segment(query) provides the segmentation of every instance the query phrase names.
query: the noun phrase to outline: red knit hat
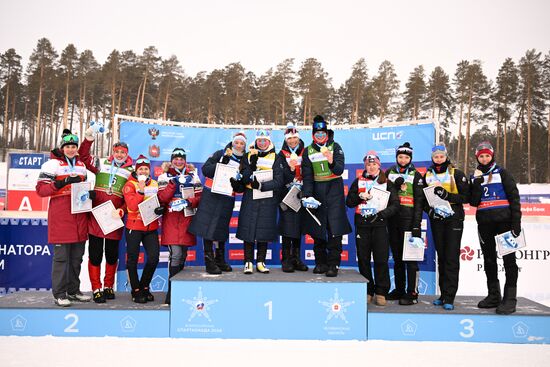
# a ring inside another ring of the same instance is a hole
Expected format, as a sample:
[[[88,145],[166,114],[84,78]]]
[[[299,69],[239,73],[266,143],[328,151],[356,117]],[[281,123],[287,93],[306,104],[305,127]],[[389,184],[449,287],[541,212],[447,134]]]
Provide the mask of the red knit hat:
[[[147,166],[150,170],[150,160],[145,156],[141,154],[140,154],[138,158],[136,159],[135,168],[136,172],[141,166]]]
[[[379,166],[381,166],[381,162],[376,152],[377,151],[371,150],[365,156],[363,160],[365,164],[368,163],[375,163]]]
[[[481,142],[476,148],[476,153],[475,151],[476,158],[480,158],[478,157],[482,154],[489,154],[492,158],[494,154],[494,150],[492,146],[489,141],[483,141],[485,142]]]

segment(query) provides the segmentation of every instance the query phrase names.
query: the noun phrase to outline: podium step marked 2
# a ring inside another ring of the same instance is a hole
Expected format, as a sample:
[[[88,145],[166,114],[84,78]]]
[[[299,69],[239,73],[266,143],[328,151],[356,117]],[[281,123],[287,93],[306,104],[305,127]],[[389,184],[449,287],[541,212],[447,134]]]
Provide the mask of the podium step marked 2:
[[[270,274],[257,273],[246,275],[239,270],[218,276],[205,274],[202,268],[186,268],[172,279],[172,307],[170,323],[170,337],[217,338],[315,339],[367,339],[366,280],[355,270],[342,269],[337,277],[332,278],[307,272],[283,273],[280,268],[272,268]]]
[[[167,305],[160,305],[164,300],[164,293],[154,293],[156,301],[141,305],[132,302],[130,294],[123,292],[117,293],[117,298],[104,304],[86,303],[74,303],[69,307],[62,308],[55,305],[51,292],[18,292],[0,298],[0,335],[14,335],[37,336],[51,335],[58,336],[89,336],[152,337],[168,337],[170,310]]]
[[[410,306],[401,306],[396,302],[390,302],[384,307],[369,305],[368,320],[368,340],[454,341],[475,342],[493,342],[527,344],[545,344],[550,343],[550,308],[525,298],[518,298],[518,304],[516,313],[509,315],[499,315],[495,313],[495,309],[477,309],[477,303],[484,297],[458,296],[455,301],[455,309],[451,311],[446,311],[431,304],[435,296],[420,296],[418,305]]]

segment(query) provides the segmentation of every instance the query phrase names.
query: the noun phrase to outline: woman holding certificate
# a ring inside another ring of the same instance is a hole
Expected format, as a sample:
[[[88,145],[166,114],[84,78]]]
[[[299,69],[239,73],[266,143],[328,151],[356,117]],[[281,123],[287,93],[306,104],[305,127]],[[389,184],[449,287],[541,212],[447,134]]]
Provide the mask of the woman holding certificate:
[[[229,226],[235,202],[235,194],[244,192],[244,186],[232,177],[230,181],[234,192],[226,194],[212,192],[213,183],[218,165],[222,165],[226,168],[233,168],[237,174],[241,160],[246,151],[246,136],[244,132],[240,131],[233,134],[232,141],[228,143],[224,149],[214,152],[203,165],[201,170],[205,178],[204,186],[199,206],[197,212],[193,217],[189,228],[189,232],[202,237],[205,257],[206,272],[210,274],[219,274],[232,271],[232,267],[225,261],[225,243],[229,237]]]
[[[171,161],[165,172],[158,177],[159,190],[158,194],[159,202],[168,202],[168,211],[163,215],[161,241],[162,245],[169,247],[169,277],[171,278],[184,268],[187,255],[188,247],[196,245],[196,237],[187,230],[201,199],[202,185],[199,178],[195,173],[195,168],[186,163],[186,151],[181,148],[175,148],[171,155]],[[171,292],[171,282],[169,282],[165,303],[170,304]]]
[[[72,214],[72,204],[71,191],[72,185],[86,180],[86,166],[78,157],[78,137],[65,128],[62,135],[60,147],[51,151],[50,159],[42,165],[36,187],[37,194],[42,197],[50,197],[48,212],[48,243],[54,244],[54,250],[52,262],[52,291],[56,305],[63,307],[71,306],[71,301],[89,302],[91,297],[80,292],[80,282],[79,278],[82,260],[85,250],[85,244],[88,232],[88,212]],[[87,192],[83,192],[82,196],[87,197],[91,194]]]
[[[93,208],[107,202],[111,201],[115,209],[112,214],[113,218],[123,218],[126,207],[123,196],[122,190],[133,170],[133,162],[128,153],[128,146],[123,142],[118,142],[113,145],[111,157],[101,160],[91,156],[90,151],[95,138],[93,128],[89,127],[85,133],[85,138],[79,149],[79,154],[87,169],[96,174],[95,187],[95,197],[93,201]],[[118,250],[119,242],[122,238],[123,228],[118,229],[108,233],[104,233],[100,225],[94,216],[90,215],[88,233],[89,242],[88,251],[89,255],[88,270],[93,293],[93,300],[97,303],[105,303],[106,299],[115,299],[114,283],[118,262]],[[102,289],[101,276],[101,264],[104,252],[106,258],[104,282]]]
[[[301,206],[298,195],[302,187],[301,162],[304,151],[304,143],[300,138],[299,133],[293,124],[289,123],[286,128],[284,136],[285,140],[281,149],[279,155],[286,164],[284,172],[285,178],[286,190],[282,190],[281,200],[293,190],[298,206],[296,211],[283,202],[280,206],[279,225],[279,230],[282,237],[282,272],[307,271],[308,267],[300,260],[300,252],[302,232],[302,215]]]
[[[380,160],[375,151],[369,151],[363,160],[366,167],[361,175],[353,181],[346,199],[346,205],[351,208],[355,208],[355,219],[356,243],[359,271],[369,282],[367,286],[367,299],[369,303],[374,299],[377,305],[386,306],[386,297],[390,288],[390,280],[388,263],[389,255],[389,242],[387,224],[388,219],[399,211],[399,199],[392,182],[387,179],[385,174],[381,169]],[[371,268],[371,253],[374,260],[374,279]]]
[[[276,240],[278,235],[277,226],[277,210],[279,202],[279,192],[283,186],[283,163],[281,158],[275,153],[275,149],[268,131],[260,128],[256,134],[255,142],[248,154],[243,157],[241,164],[242,183],[246,186],[240,210],[236,237],[244,242],[244,255],[245,259],[244,274],[253,274],[254,245],[257,244],[257,257],[256,270],[261,273],[268,273],[269,269],[265,265],[268,243]]]
[[[342,249],[342,236],[351,232],[351,227],[347,217],[343,181],[342,176],[345,166],[345,159],[343,150],[339,144],[334,141],[334,131],[328,128],[328,124],[322,116],[318,115],[313,119],[312,143],[306,148],[302,158],[303,194],[302,203],[306,211],[302,231],[312,236],[314,240],[315,267],[312,273],[319,274],[324,274],[328,277],[336,277],[340,266]]]
[[[158,218],[164,211],[164,206],[158,206],[154,209],[154,213],[143,213],[147,214],[146,225],[140,209],[139,205],[152,197],[157,195],[158,189],[157,181],[153,180],[150,176],[150,160],[141,154],[137,159],[135,165],[135,170],[130,176],[123,189],[124,199],[127,205],[128,215],[125,234],[127,245],[127,259],[126,264],[128,276],[131,286],[132,300],[137,303],[145,303],[149,301],[154,301],[154,297],[149,290],[149,286],[159,261],[159,246],[158,231],[159,223]],[[140,280],[138,276],[137,266],[140,249],[140,243],[142,243],[147,255],[147,260]],[[151,216],[152,222],[149,221]]]
[[[484,259],[484,270],[487,278],[488,296],[478,303],[479,308],[496,308],[496,314],[510,314],[516,311],[516,299],[518,268],[514,252],[503,256],[505,274],[504,297],[501,298],[500,284],[497,273],[497,258],[495,236],[510,231],[514,238],[519,237],[521,232],[521,208],[519,192],[514,179],[509,172],[495,163],[493,146],[488,142],[481,142],[476,149],[476,156],[478,163],[477,169],[471,177],[471,205],[477,207],[476,216],[479,237]]]
[[[411,231],[411,238],[421,238],[421,224],[424,199],[422,177],[412,162],[413,150],[409,143],[405,143],[396,149],[396,165],[389,168],[386,172],[387,177],[393,184],[398,194],[400,203],[399,210],[397,214],[389,220],[388,226],[390,245],[394,262],[394,269],[395,289],[388,294],[387,300],[399,300],[399,305],[412,305],[418,303],[418,261],[403,261],[405,231]]]
[[[460,246],[463,230],[464,213],[463,204],[469,202],[469,185],[464,173],[453,166],[448,157],[447,151],[444,145],[437,145],[432,148],[432,164],[428,169],[424,177],[425,194],[428,206],[428,213],[434,242],[438,258],[439,287],[441,294],[439,298],[433,301],[433,305],[442,306],[446,310],[453,310],[455,297],[458,287],[459,276]]]

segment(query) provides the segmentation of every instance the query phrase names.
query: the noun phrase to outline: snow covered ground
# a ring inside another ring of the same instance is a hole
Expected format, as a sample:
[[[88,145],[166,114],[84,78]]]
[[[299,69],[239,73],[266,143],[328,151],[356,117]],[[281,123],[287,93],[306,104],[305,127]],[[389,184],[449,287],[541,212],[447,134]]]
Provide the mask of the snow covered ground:
[[[380,363],[384,366],[410,365],[415,366],[479,366],[483,364],[489,366],[550,367],[550,345],[524,345],[481,343],[434,342],[342,341],[313,341],[188,339],[116,338],[110,337],[96,338],[34,337],[12,337],[0,337],[0,365],[4,367],[19,366],[26,367],[103,366],[126,366],[130,367],[145,366],[246,366],[255,367],[282,366],[338,366],[347,365],[368,366]]]

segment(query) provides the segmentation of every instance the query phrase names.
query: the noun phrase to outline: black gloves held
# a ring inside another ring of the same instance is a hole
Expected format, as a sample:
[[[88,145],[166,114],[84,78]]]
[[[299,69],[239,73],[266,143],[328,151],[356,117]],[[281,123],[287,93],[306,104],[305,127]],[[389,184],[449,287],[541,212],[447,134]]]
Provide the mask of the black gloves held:
[[[512,234],[515,238],[519,237],[519,236],[521,232],[521,222],[512,222],[511,232]]]
[[[64,180],[60,181],[56,181],[54,182],[54,186],[58,189],[60,189],[64,187],[73,183],[78,183],[82,181],[82,178],[79,176],[67,176]]]
[[[91,200],[95,200],[96,196],[96,192],[94,190],[90,190],[89,193],[89,199]]]
[[[421,229],[419,228],[412,228],[411,235],[412,233],[412,237],[422,238],[421,237]]]
[[[163,206],[159,206],[161,207],[158,207],[154,209],[154,213],[157,215],[161,215],[165,212],[165,208]]]
[[[251,182],[251,187],[254,189],[260,189],[261,186],[259,180],[258,182],[257,177],[254,177],[254,179],[252,183]]]
[[[394,184],[395,186],[399,188],[404,183],[404,179],[403,177],[399,177],[395,179]]]
[[[228,164],[230,160],[230,157],[226,155],[225,154],[222,158],[221,163],[224,164]]]
[[[436,186],[434,190],[434,193],[441,198],[441,199],[446,200],[448,196],[448,192],[442,187],[440,186]]]

